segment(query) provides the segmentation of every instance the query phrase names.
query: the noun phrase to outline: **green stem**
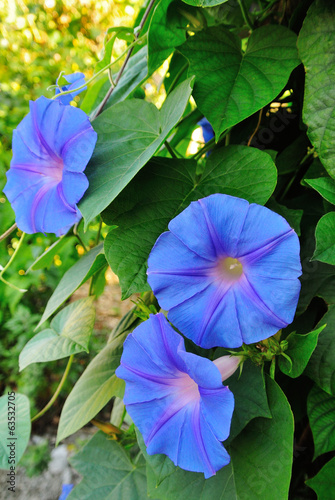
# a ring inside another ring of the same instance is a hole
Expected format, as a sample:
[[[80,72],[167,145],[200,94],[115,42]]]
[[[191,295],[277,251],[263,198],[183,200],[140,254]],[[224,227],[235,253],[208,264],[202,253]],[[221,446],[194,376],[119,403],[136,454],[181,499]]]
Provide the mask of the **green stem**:
[[[72,364],[74,357],[73,353],[69,358],[67,365],[61,380],[54,394],[50,400],[44,408],[36,415],[31,419],[32,422],[38,419],[46,413],[47,411],[53,404],[57,398],[66,380]]]
[[[265,20],[271,13],[272,12],[268,12],[275,4],[279,2],[279,0],[273,0],[266,8],[261,11],[255,13],[256,16],[263,16],[259,21],[261,22]]]
[[[164,145],[170,154],[172,158],[176,159],[178,158],[176,154],[171,146],[167,140],[164,143]]]
[[[238,0],[239,5],[241,10],[242,15],[245,22],[250,30],[251,31],[253,31],[253,26],[249,17],[248,12],[245,6],[244,1],[245,0]]]
[[[209,150],[215,145],[215,138],[213,138],[209,140],[198,152],[191,156],[192,159],[196,159],[197,160],[199,158]],[[229,134],[232,128],[230,128],[221,134],[221,135],[217,143],[218,144]]]
[[[25,233],[23,232],[17,245],[12,255],[7,263],[4,268],[1,269],[0,274],[0,280],[12,287],[20,291],[24,291],[20,289],[19,289],[14,285],[8,284],[10,283],[3,279],[3,275],[10,266],[14,260],[21,246],[25,236]]]
[[[7,285],[11,288],[22,293],[24,293],[28,290],[27,289],[23,289],[19,288],[15,285],[11,283],[6,280],[1,276],[0,277],[0,281]]]
[[[97,233],[95,244],[97,246],[99,244],[101,232],[103,220],[102,222],[102,219],[100,215],[100,220],[99,227]]]
[[[0,241],[4,240],[6,238],[17,228],[17,224],[15,222],[11,227],[0,236]]]
[[[191,156],[192,159],[198,159],[215,145],[215,138],[213,138],[209,140],[198,152]]]
[[[189,64],[190,63],[186,63],[177,73],[174,78],[170,85],[169,89],[167,93],[167,95],[169,95],[175,87],[176,83],[178,80],[178,79],[187,68]]]
[[[107,65],[90,78],[89,80],[79,87],[75,89],[70,90],[58,93],[58,94],[53,96],[51,99],[56,99],[64,95],[67,95],[77,91],[83,89],[108,69],[122,59],[125,54],[136,45],[144,40],[145,36],[145,35],[142,37],[137,39],[129,45],[125,51],[116,59]]]
[[[311,148],[306,154],[300,162],[297,169],[295,173],[290,180],[287,185],[279,199],[279,203],[280,202],[284,199],[298,175],[301,167],[314,152],[314,148]]]
[[[80,220],[79,223],[75,224],[73,228],[73,233],[76,238],[77,238],[80,244],[83,248],[85,252],[85,253],[89,251],[88,250],[85,244],[80,236],[78,231],[78,227],[80,223]]]
[[[141,20],[137,31],[136,38],[135,42],[129,45],[127,50],[128,52],[123,64],[116,78],[114,88],[112,85],[103,99],[95,112],[90,120],[93,121],[102,112],[111,95],[116,87],[127,65],[132,53],[134,46],[141,38],[138,38],[139,33],[141,32],[152,8],[156,0],[150,0],[150,1],[147,7]],[[145,34],[142,38],[143,38],[147,35]]]

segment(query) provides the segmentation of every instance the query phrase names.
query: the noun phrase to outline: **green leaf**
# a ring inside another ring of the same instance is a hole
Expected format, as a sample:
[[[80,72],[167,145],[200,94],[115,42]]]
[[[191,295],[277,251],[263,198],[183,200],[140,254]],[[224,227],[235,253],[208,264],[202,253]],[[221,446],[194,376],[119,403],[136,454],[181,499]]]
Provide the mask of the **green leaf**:
[[[267,390],[272,419],[260,418],[252,420],[244,430],[232,443],[228,450],[231,456],[231,463],[223,468],[214,476],[205,480],[203,474],[188,472],[174,466],[170,459],[164,455],[148,455],[142,439],[139,433],[139,443],[147,462],[148,493],[150,497],[166,500],[183,500],[187,498],[201,500],[207,500],[211,498],[218,500],[238,500],[242,499],[255,500],[273,500],[273,492],[276,491],[276,498],[281,499],[288,498],[288,493],[291,474],[293,447],[293,416],[288,402],[284,394],[275,382],[267,378]]]
[[[123,396],[124,382],[116,377],[115,372],[120,363],[121,351],[120,345],[127,335],[125,334],[116,338],[106,345],[94,359],[90,363],[73,388],[64,405],[60,418],[57,436],[57,443],[66,437],[74,433],[90,421],[108,402],[114,396]]]
[[[316,247],[313,255],[312,260],[317,260],[328,264],[335,265],[335,212],[329,212],[321,218],[316,227],[315,235],[316,241]]]
[[[99,78],[93,82],[93,84],[89,86],[81,103],[80,107],[85,113],[89,115],[94,109],[98,103],[100,103],[110,87],[110,83],[109,79],[107,75],[104,75]]]
[[[317,221],[322,215],[324,211],[321,200],[318,200],[321,206],[316,211],[313,199],[308,192],[306,196],[304,206],[304,216],[302,220],[302,235],[300,239],[301,245],[301,258],[303,274],[300,279],[302,285],[297,309],[297,313],[300,314],[305,311],[311,301],[315,296],[323,298],[327,304],[331,304],[335,303],[335,267],[330,265],[315,261],[311,261],[312,256],[315,248],[315,229]]]
[[[319,335],[324,329],[326,325],[322,325],[321,327],[309,333],[304,335],[293,332],[286,338],[288,344],[288,348],[284,353],[291,359],[291,363],[284,356],[280,356],[278,360],[278,364],[281,371],[292,378],[299,377],[304,372],[309,360],[317,345]]]
[[[55,256],[66,246],[70,247],[76,239],[75,237],[68,237],[62,236],[43,252],[43,254],[38,257],[31,266],[27,269],[26,274],[33,270],[33,271],[45,268],[49,268],[53,262]]]
[[[159,148],[181,117],[188,102],[192,90],[191,86],[193,77],[180,84],[167,98],[160,111],[151,103],[145,101],[134,99],[120,103],[105,111],[92,123],[98,135],[98,141],[92,159],[85,171],[89,181],[89,187],[80,203],[80,210],[84,216],[86,225],[98,214],[112,202],[115,197],[119,194],[135,175],[149,160]]]
[[[315,384],[308,395],[307,404],[307,408],[310,425],[313,434],[314,444],[314,459],[324,453],[335,450],[335,397],[328,394],[322,390]]]
[[[77,288],[107,264],[103,251],[103,246],[101,243],[83,256],[79,261],[66,271],[53,293],[48,302],[42,317],[38,325],[39,326],[45,322],[58,308],[61,304],[67,300]]]
[[[307,137],[306,133],[302,133],[281,152],[277,155],[275,163],[278,170],[278,175],[283,175],[291,173],[296,171],[301,161],[305,156],[307,152],[307,148],[311,145]],[[293,115],[286,112],[283,124],[289,124],[289,118],[293,118],[297,115]]]
[[[318,326],[327,325],[319,338],[317,346],[312,355],[305,371],[305,373],[321,387],[325,392],[335,395],[335,338],[334,334],[335,324],[335,305],[329,306],[328,312],[323,317]]]
[[[83,477],[82,481],[72,490],[67,500],[141,500],[147,499],[146,485],[145,463],[142,454],[136,462],[131,461],[129,456],[121,445],[115,441],[111,440],[107,435],[99,430],[93,437],[84,447],[70,459],[70,463]]]
[[[271,102],[280,92],[287,82],[291,72],[300,63],[296,47],[296,35],[286,28],[276,25],[268,25],[257,29],[251,34],[246,51],[242,51],[240,38],[236,35],[221,27],[213,27],[203,31],[189,38],[185,44],[177,49],[190,61],[189,75],[196,76],[193,95],[199,108],[212,124],[217,140],[222,132],[240,122]]]
[[[93,304],[94,297],[88,297],[72,303],[57,314],[50,324],[50,328],[44,330],[33,337],[25,346],[21,352],[19,358],[19,362],[20,370],[33,363],[51,361],[64,358],[76,353],[84,351],[88,352],[88,345],[93,328],[95,319],[95,308]]]
[[[174,48],[185,42],[186,38],[186,27],[188,23],[187,19],[179,12],[182,8],[183,4],[175,0],[161,0],[157,5],[154,11],[151,21],[148,34],[148,62],[149,74],[156,70],[170,55]]]
[[[316,476],[306,482],[306,484],[316,492],[318,496],[318,500],[334,500],[335,482],[335,456],[320,470]]]
[[[210,7],[222,4],[227,2],[229,0],[183,0],[184,3],[198,7],[202,7],[207,8],[205,7]]]
[[[228,380],[224,381],[224,385],[227,385],[234,395],[235,405],[232,421],[230,435],[228,439],[229,443],[240,433],[251,420],[257,417],[271,418],[271,414],[266,393],[265,383],[262,374],[261,369],[250,361],[244,362],[241,377],[238,369]]]
[[[31,428],[30,413],[30,406],[28,398],[25,395],[13,391],[0,397],[0,468],[9,470],[12,467],[16,468],[16,466],[23,454],[27,446],[29,440]]]
[[[330,203],[335,204],[335,180],[327,177],[323,177],[315,179],[304,179],[305,183],[306,183],[314,189],[325,199]]]
[[[307,133],[318,154],[321,161],[330,175],[335,178],[335,91],[334,87],[335,69],[335,53],[331,48],[335,43],[335,33],[334,29],[335,19],[335,4],[326,0],[316,0],[309,9],[300,32],[298,42],[299,53],[306,70],[305,93],[303,111],[303,118],[308,127]]]
[[[124,27],[113,27],[108,29],[104,39],[104,43],[102,57],[100,61],[96,64],[94,72],[97,73],[111,62],[112,53],[115,41],[117,38],[131,42],[135,40],[134,34],[132,28]],[[109,37],[112,32],[113,36]]]
[[[144,46],[131,57],[117,85],[113,91],[104,109],[106,109],[125,99],[139,86],[148,78],[147,46]]]
[[[133,293],[150,289],[146,279],[146,261],[157,238],[167,227],[169,221],[185,208],[192,201],[219,192],[245,198],[250,202],[264,204],[273,191],[276,181],[276,168],[270,156],[266,153],[244,146],[229,146],[212,153],[208,159],[204,173],[198,182],[195,177],[195,163],[190,160],[183,160],[155,158],[146,166],[108,208],[103,214],[104,221],[109,224],[116,224],[118,228],[109,233],[105,240],[105,253],[109,264],[120,280],[123,300]]]
[[[297,209],[290,209],[283,205],[277,203],[273,196],[267,203],[267,207],[280,215],[285,218],[292,228],[294,229],[299,237],[301,233],[300,225],[303,214],[303,210]]]
[[[273,500],[275,491],[276,498],[281,499],[288,498],[291,475],[293,455],[293,443],[294,421],[292,411],[285,395],[280,388],[274,381],[267,377],[266,383],[269,405],[273,419],[260,418],[252,420],[242,433],[234,440],[229,450],[235,475],[234,480],[238,494],[238,498],[248,498],[248,500]]]

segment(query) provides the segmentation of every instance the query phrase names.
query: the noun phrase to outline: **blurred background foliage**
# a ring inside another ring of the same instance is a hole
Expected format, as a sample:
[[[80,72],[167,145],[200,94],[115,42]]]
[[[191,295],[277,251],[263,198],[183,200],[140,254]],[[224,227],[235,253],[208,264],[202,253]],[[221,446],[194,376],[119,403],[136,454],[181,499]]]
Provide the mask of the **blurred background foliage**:
[[[5,174],[10,165],[12,131],[29,111],[29,100],[34,100],[41,96],[52,97],[54,91],[47,91],[48,86],[54,84],[61,70],[66,74],[81,70],[88,80],[93,74],[95,66],[101,55],[105,33],[110,26],[132,26],[141,6],[141,0],[0,0],[0,235],[15,222],[14,213],[5,197],[1,192],[6,182]],[[82,245],[73,238],[64,246],[60,255],[56,255],[48,271],[42,269],[26,274],[26,270],[45,249],[55,241],[55,236],[27,235],[24,244],[5,277],[15,285],[30,290],[23,294],[0,282],[0,395],[7,387],[24,393],[31,398],[32,415],[47,402],[57,386],[65,367],[66,359],[51,364],[35,364],[18,374],[18,355],[27,341],[35,334],[34,329],[50,295],[64,273],[84,251]],[[20,231],[16,231],[0,244],[0,265],[5,265],[19,241]],[[79,358],[67,382],[70,389],[89,360],[84,355]],[[80,234],[86,246],[93,245],[98,223],[90,228],[85,234],[80,229]],[[98,335],[93,341],[92,357],[106,340]],[[123,41],[115,44],[115,57],[119,55],[126,49]],[[83,92],[72,104],[76,105],[85,96]]]

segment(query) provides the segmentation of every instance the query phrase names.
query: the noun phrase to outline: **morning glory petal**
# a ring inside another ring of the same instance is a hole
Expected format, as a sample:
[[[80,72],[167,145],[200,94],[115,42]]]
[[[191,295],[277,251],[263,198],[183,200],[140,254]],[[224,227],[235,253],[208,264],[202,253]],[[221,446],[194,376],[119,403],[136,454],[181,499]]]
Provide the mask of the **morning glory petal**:
[[[256,204],[251,204],[247,213],[241,234],[240,234],[238,246],[238,257],[245,255],[268,246],[277,242],[287,235],[293,234],[298,239],[293,230],[288,223],[283,217],[267,208]]]
[[[220,194],[215,194],[194,202],[169,223],[170,235],[165,235],[153,249],[148,260],[148,281],[161,306],[168,311],[168,317],[181,332],[200,346],[206,348],[218,346],[234,348],[246,343],[253,343],[268,337],[289,324],[293,319],[300,287],[298,279],[301,274],[298,237],[284,218],[266,208],[236,197]],[[174,268],[178,269],[178,258],[183,255],[178,273],[172,274],[169,267],[171,261]],[[175,239],[180,241],[175,249],[165,244]],[[206,258],[211,262],[206,266],[202,265]],[[201,283],[198,269],[202,270]],[[253,282],[256,288],[250,287]]]
[[[165,292],[160,305],[167,310],[187,299],[206,288],[216,277],[209,275],[209,270],[213,267],[213,263],[200,257],[186,248],[184,244],[170,232],[166,232],[159,237],[155,245],[156,251],[152,252],[149,259],[148,281],[151,287],[157,291]],[[151,269],[155,269],[151,273]]]
[[[234,397],[230,390],[226,387],[224,393],[221,389],[217,391],[209,390],[202,387],[199,389],[201,396],[201,410],[206,421],[219,440],[223,441],[227,439],[229,435],[229,429],[225,424],[229,418],[231,407],[234,403]]]
[[[80,200],[87,189],[89,184],[87,178],[84,173],[80,172],[76,173],[68,171],[64,171],[63,174],[62,185],[64,198],[69,205],[72,206],[76,205]]]
[[[78,91],[74,90],[85,84],[85,75],[80,72],[74,72],[76,73],[61,76],[69,83],[60,87],[56,88],[55,92],[56,96],[62,92],[68,91],[72,91],[71,93],[62,96],[56,97],[62,104],[67,105],[72,101],[75,96],[87,89],[86,86]],[[58,83],[59,77],[55,84],[59,85]]]
[[[41,97],[36,101],[30,103],[30,112],[19,124],[13,135],[13,156],[10,168],[7,174],[7,182],[4,191],[15,212],[17,225],[21,230],[30,234],[37,232],[53,232],[57,235],[65,234],[81,217],[76,205],[82,197],[88,186],[87,177],[82,173],[93,152],[97,135],[91,126],[87,116],[81,110],[64,105],[60,102]]]
[[[124,401],[129,414],[141,432],[149,454],[164,453],[178,466],[190,471],[203,472],[208,478],[229,462],[229,457],[221,442],[221,436],[228,436],[234,405],[234,399],[229,389],[223,386],[219,369],[209,360],[186,352],[182,337],[173,330],[162,313],[151,317],[139,326],[128,337],[125,343],[120,365],[115,374],[126,381]],[[213,410],[211,397],[215,399],[223,413],[221,418],[217,415],[218,409]],[[219,430],[212,427],[218,420],[221,426]]]
[[[242,346],[243,340],[242,332],[240,322],[237,314],[236,303],[233,289],[223,286],[218,288],[215,283],[203,291],[169,310],[168,316],[172,323],[183,333],[195,343],[205,348],[209,348],[220,345],[224,342],[225,346],[230,348]]]

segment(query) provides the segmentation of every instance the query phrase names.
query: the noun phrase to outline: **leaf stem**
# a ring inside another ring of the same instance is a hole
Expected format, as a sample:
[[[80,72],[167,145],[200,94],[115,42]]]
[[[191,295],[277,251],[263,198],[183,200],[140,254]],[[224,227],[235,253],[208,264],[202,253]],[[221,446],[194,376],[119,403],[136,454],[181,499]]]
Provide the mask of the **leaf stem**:
[[[178,158],[175,152],[167,140],[164,143],[164,145],[170,154],[172,158],[176,159]]]
[[[265,108],[261,108],[260,113],[259,111],[259,116],[257,124],[255,129],[250,137],[248,141],[247,146],[250,146],[252,141],[260,126],[263,110]]]
[[[127,49],[128,52],[125,60],[116,78],[114,88],[112,85],[103,99],[95,112],[92,117],[92,122],[102,112],[112,93],[120,80],[123,73],[127,65],[134,48],[135,44],[138,43],[139,38],[138,37],[144,25],[155,2],[155,0],[150,0],[150,1],[142,18],[137,32],[135,36],[136,38],[135,42],[129,45]]]
[[[99,244],[101,232],[102,226],[103,221],[102,220],[101,215],[100,217],[99,227],[98,229],[96,237],[95,245],[97,246]]]
[[[38,419],[46,413],[47,411],[53,404],[57,398],[66,380],[72,364],[74,358],[74,354],[73,354],[69,357],[68,362],[61,380],[55,392],[50,400],[44,408],[36,415],[31,419],[32,422]]]
[[[209,150],[215,145],[215,137],[214,137],[208,141],[198,152],[191,156],[191,158],[196,160],[199,158]],[[221,134],[221,135],[217,143],[218,145],[221,141],[221,140],[225,138],[230,132],[232,128],[230,128]]]
[[[142,41],[143,37],[139,38],[138,38],[128,46],[126,50],[116,59],[104,67],[94,75],[86,82],[82,85],[74,89],[61,92],[51,98],[53,100],[58,98],[64,95],[68,95],[79,90],[85,89],[84,88],[91,83],[99,76],[112,66],[122,59],[124,55],[128,52],[130,48],[133,49],[135,45]],[[57,86],[54,87],[57,88]]]
[[[310,156],[314,154],[314,147],[308,150],[306,154],[300,162],[298,166],[296,171],[286,186],[282,194],[279,199],[279,202],[283,201],[283,200],[292,186],[297,177],[301,167],[307,161]]]
[[[239,5],[241,10],[242,15],[245,22],[250,30],[251,32],[254,29],[252,23],[248,14],[248,12],[244,3],[244,0],[238,0]]]
[[[86,254],[88,251],[88,250],[80,235],[79,234],[78,230],[78,226],[80,222],[79,220],[79,223],[75,224],[73,228],[73,233],[76,238],[77,238],[80,244],[83,248]]]
[[[26,233],[22,232],[22,234],[18,243],[12,255],[7,263],[0,273],[0,275],[1,277],[10,266],[15,258],[21,246],[24,239]]]
[[[0,241],[1,241],[11,234],[17,227],[17,225],[15,222],[11,227],[0,236]]]

